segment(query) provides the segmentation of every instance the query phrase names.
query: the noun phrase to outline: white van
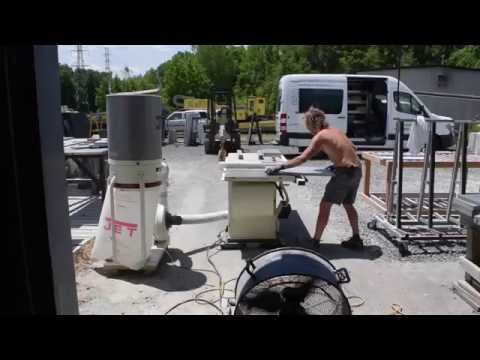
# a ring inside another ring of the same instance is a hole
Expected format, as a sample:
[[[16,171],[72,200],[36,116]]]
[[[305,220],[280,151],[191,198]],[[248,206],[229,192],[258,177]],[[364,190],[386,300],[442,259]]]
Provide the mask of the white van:
[[[433,114],[407,86],[400,81],[400,107],[394,106],[398,98],[397,89],[398,83],[397,79],[389,76],[368,75],[314,74],[296,74],[283,76],[280,80],[278,97],[276,107],[276,126],[277,140],[280,145],[295,146],[301,151],[308,146],[312,137],[305,125],[303,115],[312,105],[324,111],[330,125],[344,131],[359,149],[392,149],[394,144],[396,123],[393,118],[416,118],[417,114],[432,118],[447,119],[451,118]],[[453,128],[451,124],[441,123],[436,126],[436,142],[443,148],[450,146],[453,140]],[[404,140],[407,140],[412,123],[406,122],[404,128]]]

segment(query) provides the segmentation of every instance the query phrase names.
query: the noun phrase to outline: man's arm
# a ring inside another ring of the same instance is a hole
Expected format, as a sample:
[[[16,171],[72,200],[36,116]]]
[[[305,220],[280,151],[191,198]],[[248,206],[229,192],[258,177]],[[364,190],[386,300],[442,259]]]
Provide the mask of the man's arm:
[[[266,169],[266,173],[269,175],[273,175],[277,174],[280,170],[294,167],[298,166],[302,164],[313,157],[320,150],[321,140],[320,136],[315,136],[309,146],[305,149],[303,153],[296,157],[290,160],[286,163],[275,167]]]
[[[318,152],[320,150],[321,140],[320,136],[315,136],[309,146],[298,156],[290,160],[285,164],[283,165],[284,169],[298,166],[304,163],[308,160],[315,156]]]

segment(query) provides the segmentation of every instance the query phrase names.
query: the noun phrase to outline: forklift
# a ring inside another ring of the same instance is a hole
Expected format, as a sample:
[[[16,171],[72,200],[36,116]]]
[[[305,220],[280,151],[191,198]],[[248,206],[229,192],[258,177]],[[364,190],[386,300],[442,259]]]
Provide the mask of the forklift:
[[[218,154],[220,158],[224,158],[229,152],[235,152],[241,148],[240,132],[236,118],[236,108],[235,99],[232,91],[226,90],[214,90],[210,95],[208,102],[208,122],[205,126],[205,139],[204,144],[205,154]]]

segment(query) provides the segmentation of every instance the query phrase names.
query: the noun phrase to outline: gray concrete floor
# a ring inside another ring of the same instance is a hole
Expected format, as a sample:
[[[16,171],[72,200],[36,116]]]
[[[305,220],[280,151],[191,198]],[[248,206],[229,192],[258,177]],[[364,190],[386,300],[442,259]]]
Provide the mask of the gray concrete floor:
[[[354,314],[389,314],[393,304],[399,304],[405,314],[473,314],[472,309],[451,290],[452,284],[455,280],[463,279],[464,275],[457,261],[462,251],[447,253],[429,248],[424,254],[401,258],[393,245],[378,233],[368,230],[366,224],[378,211],[359,196],[356,204],[359,212],[361,231],[367,245],[366,250],[362,253],[347,250],[340,247],[338,242],[350,236],[350,230],[343,209],[339,207],[333,207],[330,223],[325,232],[324,239],[320,252],[336,266],[348,268],[352,281],[343,287],[347,296],[359,296],[365,301],[362,306],[353,308]],[[177,303],[191,298],[201,291],[216,287],[218,280],[215,274],[202,270],[212,270],[206,258],[206,250],[217,238],[217,234],[225,228],[226,221],[216,223],[175,227],[171,231],[170,260],[166,255],[156,273],[149,275],[129,273],[107,276],[88,267],[77,273],[78,294],[81,314],[162,314]],[[215,156],[204,155],[202,147],[185,147],[181,145],[164,146],[164,155],[170,167],[169,207],[171,212],[185,214],[224,210],[227,206],[227,184],[220,180],[221,173]],[[290,219],[282,223],[281,232],[288,235],[289,245],[303,245],[309,235],[313,234],[319,204],[327,178],[311,178],[306,186],[291,185],[287,188],[294,211]],[[235,278],[244,267],[244,258],[257,254],[258,250],[222,250],[212,258],[225,281]],[[195,303],[188,303],[175,310],[171,314],[217,314],[216,310],[206,305]],[[405,191],[417,191],[421,172],[410,168],[405,175]],[[373,167],[372,191],[383,191],[385,172],[383,168]],[[449,169],[439,169],[437,173],[438,190],[448,189]],[[469,179],[469,191],[477,191],[480,184],[479,170],[472,170]],[[323,160],[315,160],[311,163],[326,167],[328,162]],[[202,297],[213,300],[218,296],[213,292]],[[227,288],[234,289],[235,282],[230,282]],[[228,291],[225,296],[234,296]],[[358,299],[352,299],[352,303],[357,303]]]

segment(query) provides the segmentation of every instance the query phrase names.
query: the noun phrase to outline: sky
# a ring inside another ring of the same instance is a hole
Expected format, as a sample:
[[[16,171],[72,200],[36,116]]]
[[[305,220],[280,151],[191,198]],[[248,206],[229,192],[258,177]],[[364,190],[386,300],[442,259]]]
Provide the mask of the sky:
[[[105,47],[109,47],[110,57],[110,67],[112,72],[120,77],[124,76],[123,70],[127,66],[129,67],[131,76],[140,75],[144,73],[151,68],[155,68],[162,63],[168,60],[179,51],[189,51],[192,45],[84,45],[84,61],[88,69],[103,71],[105,70]],[[58,55],[60,64],[66,64],[71,66],[76,64],[76,54],[72,51],[77,47],[74,45],[60,45],[58,48]]]

